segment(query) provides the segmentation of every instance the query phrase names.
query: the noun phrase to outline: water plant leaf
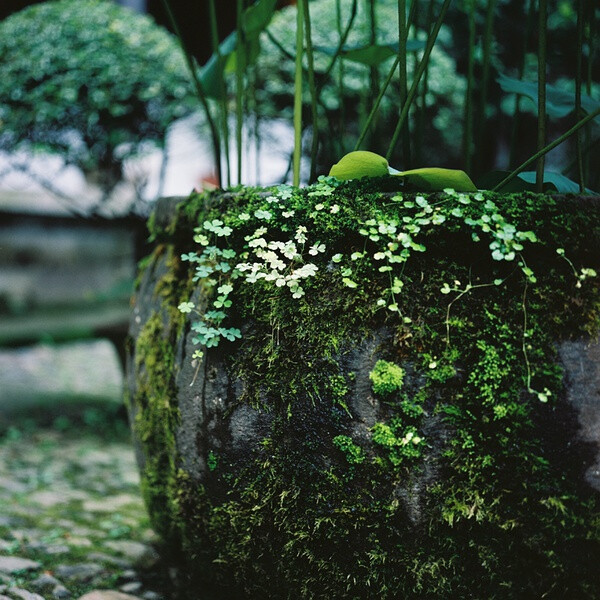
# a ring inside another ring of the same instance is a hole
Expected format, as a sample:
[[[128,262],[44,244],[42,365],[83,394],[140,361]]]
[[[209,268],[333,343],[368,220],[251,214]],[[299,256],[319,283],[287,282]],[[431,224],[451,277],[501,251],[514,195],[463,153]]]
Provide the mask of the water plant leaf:
[[[575,110],[575,94],[552,85],[546,85],[546,110],[549,117],[557,119],[565,117]],[[534,103],[535,110],[537,108],[538,96],[537,82],[525,81],[508,77],[502,74],[496,79],[504,92],[523,95]],[[589,114],[600,108],[600,101],[594,99],[586,94],[582,94],[581,106],[583,110]],[[594,120],[600,124],[600,117]]]
[[[213,54],[201,69],[199,78],[202,84],[205,96],[219,100],[223,99],[224,90],[221,82],[226,74],[234,71],[236,66],[238,39],[237,33],[235,30],[219,44],[219,52]],[[244,58],[245,64],[252,64],[257,58],[259,54],[259,35],[268,25],[275,10],[276,0],[259,0],[245,10],[243,18],[243,25],[246,38],[246,48],[244,48]]]
[[[545,192],[555,192],[569,194],[579,194],[579,187],[578,183],[559,173],[548,171],[544,171],[544,176],[543,183]],[[526,191],[535,192],[535,187],[536,175],[535,171],[524,171],[516,176],[513,180],[497,191],[501,193],[510,193]],[[510,173],[507,171],[493,171],[485,175],[478,180],[479,189],[492,189],[504,179]],[[586,193],[593,195],[598,195],[598,193],[586,187]]]
[[[341,180],[358,179],[364,177],[378,177],[392,175],[399,177],[405,187],[409,187],[417,191],[427,192],[442,191],[448,187],[460,192],[468,192],[477,191],[476,187],[465,171],[433,167],[420,168],[402,172],[390,168],[387,159],[375,153],[368,151],[354,151],[347,154],[337,163],[331,167],[329,175]]]
[[[231,54],[234,53],[237,45],[237,32],[233,32],[222,41],[219,46],[219,56],[214,52],[209,59],[201,69],[199,78],[202,84],[206,96],[216,99],[221,99],[223,92],[220,82],[224,76],[225,67]]]
[[[403,178],[405,186],[409,186],[416,191],[428,192],[443,191],[444,189],[451,188],[458,192],[476,192],[477,188],[471,179],[464,171],[451,169],[432,167],[421,168],[397,173],[397,176]]]
[[[252,38],[257,36],[268,26],[275,11],[277,0],[259,0],[247,8],[244,14],[243,21],[244,31],[248,37]]]
[[[369,66],[377,66],[387,60],[398,55],[398,42],[388,44],[356,45],[348,45],[341,49],[340,54],[344,59]],[[422,50],[425,46],[425,42],[418,40],[408,40],[406,46],[407,53]],[[314,46],[314,49],[330,56],[335,56],[338,47]]]
[[[367,151],[353,151],[341,158],[339,162],[333,165],[330,170],[329,175],[341,180],[358,179],[364,177],[373,177],[389,175],[389,168],[388,161],[383,157],[375,153]]]

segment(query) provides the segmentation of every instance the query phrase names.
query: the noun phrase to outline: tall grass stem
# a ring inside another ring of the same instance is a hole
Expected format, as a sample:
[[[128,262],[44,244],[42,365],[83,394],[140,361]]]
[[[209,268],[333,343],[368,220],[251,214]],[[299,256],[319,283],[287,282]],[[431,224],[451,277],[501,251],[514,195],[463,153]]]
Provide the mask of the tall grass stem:
[[[584,23],[583,4],[583,0],[577,0],[577,25],[576,23],[577,35],[576,68],[575,95],[575,113],[576,119],[581,119],[582,72],[583,34]],[[578,130],[576,136],[576,147],[577,169],[578,180],[580,191],[583,194],[585,190],[585,183],[582,148],[582,131]]]
[[[231,187],[231,168],[229,146],[229,132],[227,102],[227,90],[225,80],[223,74],[223,59],[220,53],[219,44],[220,44],[216,11],[215,0],[209,0],[209,15],[211,30],[211,38],[214,55],[216,55],[219,66],[218,72],[219,72],[220,117],[221,137],[223,144],[223,149],[227,170],[227,186]]]
[[[540,153],[546,143],[546,70],[547,48],[547,0],[539,0],[538,29],[538,114],[537,137],[537,149],[539,154],[536,171],[536,190],[539,194],[543,192],[545,153]]]
[[[476,0],[469,0],[468,7],[468,30],[469,34],[468,43],[467,83],[465,102],[463,139],[463,159],[466,172],[470,173],[472,166],[473,124],[473,94],[475,81],[474,76],[475,41],[476,27]]]
[[[417,129],[415,136],[416,158],[417,164],[422,164],[422,154],[423,138],[425,130],[425,118],[427,106],[428,83],[429,75],[429,64],[428,64],[423,75],[422,80],[420,98],[420,104],[416,119]],[[424,30],[429,37],[433,20],[434,0],[429,0],[429,2]],[[416,72],[418,67],[418,60],[415,53],[415,59],[414,72]],[[417,30],[415,27],[415,36],[417,36]],[[411,10],[412,13],[412,5]]]
[[[483,144],[486,120],[486,111],[489,83],[494,25],[494,19],[497,0],[488,0],[486,9],[485,24],[483,39],[482,66],[482,75],[476,131],[475,147],[478,151],[478,158],[476,166],[478,172],[481,167],[481,159],[483,155]]]
[[[434,27],[428,38],[423,56],[420,62],[407,95],[407,100],[403,107],[386,156],[387,160],[389,161],[397,143],[403,124],[407,117],[410,106],[416,94],[420,80],[426,68],[432,50],[449,7],[451,0],[444,0]]]
[[[343,156],[345,153],[345,143],[344,139],[346,115],[345,114],[345,108],[344,63],[343,58],[339,57],[338,84],[339,116],[339,130],[338,134],[339,142],[339,156]],[[336,0],[336,24],[338,35],[340,42],[343,38],[342,21],[341,4],[341,0]]]
[[[599,108],[588,115],[577,123],[565,133],[551,143],[547,145],[537,152],[513,171],[492,189],[491,191],[497,191],[499,190],[511,181],[528,167],[537,161],[543,156],[558,146],[592,120],[599,116],[600,116],[600,108]]]
[[[237,162],[237,181],[238,185],[242,183],[242,160],[243,152],[242,143],[243,121],[243,104],[245,61],[245,39],[243,27],[243,0],[237,0],[236,7],[236,30],[237,34],[235,79],[236,83],[236,140]]]
[[[300,175],[302,144],[302,83],[303,79],[302,74],[303,45],[304,31],[304,10],[303,3],[309,0],[297,0],[296,42],[295,73],[294,96],[294,142],[293,165],[293,186],[299,186],[300,182]]]
[[[524,34],[521,54],[521,58],[518,69],[518,79],[522,81],[525,71],[527,50],[532,33],[535,13],[535,0],[529,0],[526,18],[525,34]],[[521,117],[521,104],[522,96],[516,93],[515,102],[515,106],[512,123],[511,137],[509,155],[509,168],[511,168],[516,164],[517,143],[520,129]]]
[[[407,56],[406,47],[408,36],[408,31],[406,19],[406,0],[398,0],[398,73],[400,93],[400,106],[403,107],[406,102],[408,89],[407,78]],[[409,124],[409,120],[407,117],[402,132],[404,169],[409,169],[411,166],[411,154]]]
[[[312,124],[312,134],[311,149],[310,168],[309,183],[315,182],[316,176],[317,158],[319,139],[317,101],[317,92],[315,82],[314,59],[312,42],[310,8],[308,0],[303,2],[304,20],[304,27],[306,46],[306,51],[308,70],[308,82],[310,93],[311,116]]]
[[[211,113],[209,104],[201,82],[199,78],[193,55],[187,46],[181,34],[177,21],[171,8],[169,0],[162,0],[167,16],[175,34],[178,39],[185,57],[185,60],[193,80],[197,95],[203,108],[211,134],[211,139],[213,150],[214,165],[217,173],[218,186],[222,186],[222,170],[220,156],[220,138],[218,130]]]
[[[399,59],[397,55],[383,85],[374,104],[373,105],[364,125],[357,141],[354,147],[354,151],[359,150],[361,145],[365,138],[369,130],[374,118],[377,113],[383,97],[395,73],[399,63]]]

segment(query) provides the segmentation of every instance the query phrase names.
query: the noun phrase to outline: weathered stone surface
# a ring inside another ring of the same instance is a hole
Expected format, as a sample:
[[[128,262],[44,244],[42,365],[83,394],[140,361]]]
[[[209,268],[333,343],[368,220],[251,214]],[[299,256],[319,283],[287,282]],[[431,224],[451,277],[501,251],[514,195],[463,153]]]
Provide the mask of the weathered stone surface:
[[[52,590],[56,586],[60,584],[60,581],[48,573],[44,573],[30,583],[31,587],[37,590],[42,592],[46,592]]]
[[[52,597],[58,600],[65,600],[72,597],[72,593],[64,586],[59,584],[53,588],[52,593]]]
[[[142,587],[142,583],[138,581],[134,581],[122,585],[119,589],[124,593],[127,593],[134,594],[141,591]]]
[[[41,567],[41,563],[28,559],[15,556],[0,556],[0,572],[10,574],[22,571],[30,571],[39,569]]]
[[[191,243],[193,227],[204,218],[199,201],[197,215],[186,206],[165,230],[141,277],[130,332],[132,340],[127,379],[132,424],[144,489],[154,526],[178,549],[195,556],[219,585],[254,591],[276,586],[281,597],[317,593],[321,574],[329,568],[333,588],[339,578],[359,598],[379,584],[382,593],[402,579],[413,594],[424,577],[472,590],[471,566],[504,578],[503,560],[513,570],[500,585],[517,589],[528,572],[513,565],[512,545],[551,579],[543,557],[561,551],[559,530],[587,545],[583,553],[598,549],[598,532],[581,534],[582,519],[562,520],[557,511],[596,515],[600,476],[600,349],[587,341],[563,342],[559,350],[567,384],[563,389],[553,344],[594,329],[597,319],[597,288],[589,287],[574,299],[575,281],[562,281],[556,255],[545,247],[530,251],[541,283],[534,293],[503,269],[494,256],[479,257],[472,232],[433,227],[422,240],[428,246],[414,266],[398,268],[404,294],[401,319],[364,308],[386,305],[387,281],[369,295],[367,287],[378,278],[376,262],[361,281],[360,295],[347,300],[332,260],[319,263],[317,282],[298,307],[275,289],[234,292],[234,300],[245,307],[228,316],[242,330],[242,341],[205,350],[202,360],[190,358],[198,348],[189,318],[176,310],[179,302],[189,299],[202,313],[209,300],[202,285],[192,286],[193,268],[178,256],[196,249]],[[545,198],[527,199],[529,214],[507,198],[505,207],[523,228],[548,221],[551,239],[555,220],[548,218]],[[391,361],[403,374],[401,384],[391,396],[374,391],[371,373],[378,361]],[[341,251],[362,248],[366,242],[353,231],[325,243]],[[597,269],[598,257],[578,238],[579,261]],[[553,386],[551,403],[533,386]],[[576,500],[579,494],[592,499],[590,510]],[[430,597],[452,597],[441,585]],[[441,286],[456,271],[455,289]],[[568,500],[563,508],[559,491],[564,483]],[[283,581],[294,570],[295,589]],[[246,248],[241,240],[228,240],[235,249]],[[337,321],[354,326],[355,331],[335,327]],[[478,554],[463,568],[463,555]],[[555,325],[547,336],[544,318]],[[407,452],[425,440],[422,451]],[[343,388],[338,396],[331,380]]]
[[[128,540],[116,540],[104,542],[106,547],[120,554],[137,566],[147,568],[155,564],[158,559],[158,554],[152,547],[139,542]]]
[[[120,402],[122,391],[123,377],[118,355],[113,344],[106,340],[75,342],[59,346],[39,345],[15,349],[0,349],[0,383],[3,389],[2,403],[0,407],[0,417],[7,418],[11,414],[20,413],[32,408],[49,405],[59,397],[63,403],[78,402],[82,400]]]
[[[596,446],[596,452],[595,461],[586,469],[585,478],[588,484],[600,492],[600,342],[595,342],[588,340],[564,341],[559,348],[559,355],[564,366],[567,383],[567,399],[576,410],[580,427],[579,433],[580,439]]]
[[[139,597],[128,594],[121,592],[109,590],[95,590],[80,597],[78,600],[140,600]]]
[[[17,598],[20,600],[45,600],[44,597],[36,593],[33,593],[21,588],[11,588],[10,591],[11,595],[15,598]]]
[[[65,565],[61,565],[57,566],[55,571],[58,577],[73,581],[86,582],[91,580],[103,572],[103,567],[95,563],[77,563],[79,564]]]

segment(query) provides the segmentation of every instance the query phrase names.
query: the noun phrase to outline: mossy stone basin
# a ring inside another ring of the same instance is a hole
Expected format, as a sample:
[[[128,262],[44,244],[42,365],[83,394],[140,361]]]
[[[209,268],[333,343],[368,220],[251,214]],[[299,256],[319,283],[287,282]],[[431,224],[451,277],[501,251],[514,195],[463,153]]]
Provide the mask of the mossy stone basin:
[[[127,396],[145,498],[152,522],[202,591],[219,598],[598,598],[600,543],[600,348],[597,339],[600,316],[600,202],[595,198],[453,193],[420,195],[381,191],[377,181],[341,184],[326,177],[309,188],[242,189],[161,201],[149,223],[154,249],[141,265],[130,332]]]

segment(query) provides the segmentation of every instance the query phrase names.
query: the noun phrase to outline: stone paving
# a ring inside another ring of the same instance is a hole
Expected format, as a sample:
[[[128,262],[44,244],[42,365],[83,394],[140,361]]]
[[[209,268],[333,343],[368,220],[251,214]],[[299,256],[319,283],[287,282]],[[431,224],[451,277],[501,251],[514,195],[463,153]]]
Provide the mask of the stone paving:
[[[126,438],[109,441],[89,432],[79,435],[71,428],[67,433],[51,429],[35,429],[24,433],[13,427],[0,436],[0,600],[45,600],[62,599],[85,600],[172,600],[175,596],[175,569],[164,566],[156,549],[158,540],[149,525],[139,492],[139,480],[132,449]]]

